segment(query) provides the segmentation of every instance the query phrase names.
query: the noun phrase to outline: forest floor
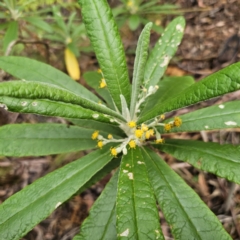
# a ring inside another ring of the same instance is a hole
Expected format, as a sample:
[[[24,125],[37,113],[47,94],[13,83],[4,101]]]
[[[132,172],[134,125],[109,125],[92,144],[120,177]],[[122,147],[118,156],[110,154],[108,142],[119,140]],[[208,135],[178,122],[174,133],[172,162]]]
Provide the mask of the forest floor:
[[[240,0],[171,0],[166,2],[180,5],[187,23],[183,40],[175,57],[168,68],[166,74],[175,76],[192,75],[197,81],[210,74],[230,64],[240,60]],[[195,169],[187,163],[181,162],[166,155],[160,154],[169,164],[197,193],[207,205],[217,216],[234,240],[240,240],[240,189],[239,185],[232,183],[208,173]],[[79,230],[79,226],[87,216],[90,208],[101,192],[111,176],[110,174],[84,192],[74,197],[68,202],[59,207],[51,216],[42,222],[26,235],[22,240],[70,240]],[[79,153],[57,155],[42,157],[2,158],[0,162],[0,203],[13,194],[40,177],[82,156],[83,152]],[[173,134],[171,138],[181,138],[224,143],[240,144],[240,129],[232,129],[210,132]],[[52,122],[65,123],[65,120],[58,118],[49,118],[32,115],[26,115],[6,112],[1,109],[0,116],[0,126],[9,123],[18,123],[25,122],[29,123],[46,122]],[[126,28],[121,31],[125,50],[131,49],[136,44],[141,28],[133,32]],[[80,64],[82,72],[93,69],[97,69],[97,62],[92,53],[83,53],[80,58]],[[213,100],[205,102],[200,105],[181,110],[178,114],[200,107],[215,103],[219,103],[231,100],[240,99],[240,91]],[[169,228],[160,212],[163,233],[167,239],[173,239]],[[127,57],[128,65],[131,71],[133,65],[134,55],[130,53]],[[163,26],[170,22],[175,16],[169,15],[161,19]],[[159,35],[153,33],[151,39],[151,46],[155,43]],[[56,67],[63,67],[55,62],[51,64]],[[85,83],[82,78],[80,83]],[[114,0],[110,1],[114,6]]]

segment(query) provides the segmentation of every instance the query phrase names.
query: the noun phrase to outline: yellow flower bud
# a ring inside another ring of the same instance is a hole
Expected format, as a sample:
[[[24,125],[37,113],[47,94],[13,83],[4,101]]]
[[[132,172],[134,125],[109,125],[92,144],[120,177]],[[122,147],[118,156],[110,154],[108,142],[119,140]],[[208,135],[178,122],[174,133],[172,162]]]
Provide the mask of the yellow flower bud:
[[[97,139],[98,135],[99,135],[99,131],[94,131],[93,135],[92,133],[92,138],[93,140]]]

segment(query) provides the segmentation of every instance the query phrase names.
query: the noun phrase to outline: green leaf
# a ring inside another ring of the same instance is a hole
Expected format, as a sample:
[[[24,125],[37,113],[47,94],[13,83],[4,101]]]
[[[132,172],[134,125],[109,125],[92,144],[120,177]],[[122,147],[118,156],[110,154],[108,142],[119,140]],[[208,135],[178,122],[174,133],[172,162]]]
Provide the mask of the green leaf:
[[[99,122],[94,120],[86,119],[88,120],[82,119],[68,119],[68,120],[77,125],[85,128],[90,129],[93,131],[98,130],[100,131],[101,135],[107,134],[111,134],[117,138],[122,137],[126,137],[125,133],[120,129],[118,125],[112,125],[115,123],[108,124],[110,123]]]
[[[24,17],[24,21],[25,20],[32,25],[47,32],[48,33],[53,33],[53,30],[50,24],[49,24],[45,21],[41,19],[43,18],[32,16],[30,17]]]
[[[67,200],[78,191],[78,189],[91,179],[91,177],[104,167],[112,158],[109,153],[108,147],[106,147],[101,150],[98,150],[59,169],[36,181],[11,197],[7,199],[4,203],[0,205],[0,239],[6,239],[17,240],[21,238],[37,224],[48,216],[60,205]]]
[[[183,122],[181,126],[176,128],[172,128],[170,132],[191,132],[205,130],[211,130],[231,128],[240,128],[240,111],[239,107],[240,105],[240,101],[233,101],[231,102],[227,102],[222,104],[216,105],[191,112],[180,116]],[[163,128],[159,128],[157,129],[163,132]],[[168,119],[167,122],[168,122],[174,119]]]
[[[205,142],[200,141],[182,140],[168,139],[164,144],[158,145],[153,146],[157,148],[172,155],[178,159],[187,162],[197,168],[202,170],[216,174],[218,176],[240,184],[240,177],[239,173],[240,169],[240,158],[239,160],[240,152],[240,146],[234,146],[229,144],[225,144],[221,145],[217,143]]]
[[[183,240],[190,239],[206,240],[219,239],[231,239],[227,232],[223,229],[222,225],[217,218],[202,201],[196,193],[184,182],[182,178],[175,173],[157,154],[148,148],[144,148],[142,151],[143,156],[148,169],[150,179],[160,207],[169,225],[175,239]]]
[[[119,167],[121,160],[119,156],[118,158],[114,158],[97,173],[82,187],[79,189],[78,193],[80,193],[84,191],[89,188],[97,182],[104,178],[108,174],[115,169]],[[116,146],[116,144],[115,144],[112,146]]]
[[[77,95],[55,85],[46,84],[46,83],[35,82],[27,81],[29,82],[23,81],[9,81],[7,82],[0,83],[0,97],[2,96],[4,97],[23,98],[31,100],[36,99],[36,100],[45,99],[52,101],[75,104],[91,110],[96,111],[110,115],[120,119],[124,120],[121,115],[110,109],[104,106],[102,106],[90,100],[81,97]]]
[[[135,31],[137,29],[141,22],[140,20],[140,16],[138,15],[134,15],[136,14],[132,15],[131,15],[128,20],[129,28],[133,31]]]
[[[162,104],[156,105],[146,113],[140,116],[138,123],[141,123],[145,121],[153,118],[158,115],[181,108],[200,102],[206,100],[222,95],[226,93],[232,92],[240,89],[240,63],[235,63],[213,74],[194,84],[173,98],[163,102]]]
[[[144,68],[147,60],[150,37],[150,30],[151,32],[152,23],[148,23],[142,31],[138,41],[136,52],[136,55],[134,63],[133,79],[132,84],[132,91],[131,98],[130,113],[131,119],[134,119],[136,112],[135,114],[136,109],[136,105],[139,95],[140,90],[140,86],[142,85],[144,78]]]
[[[50,116],[55,116],[67,118],[86,119],[94,119],[100,121],[106,122],[110,122],[111,120],[103,114],[86,109],[80,106],[67,103],[51,101],[43,99],[37,99],[39,100],[21,98],[3,97],[0,96],[0,106],[5,108],[7,110],[14,112],[29,113],[33,113],[41,115]]]
[[[61,124],[13,124],[0,127],[0,156],[34,156],[54,154],[71,152],[89,149],[96,147],[96,142],[91,139],[92,132],[94,131],[74,126],[69,126]]]
[[[120,169],[119,176],[118,184],[117,203],[117,225],[118,239],[136,239],[140,240],[151,239],[164,239],[160,228],[158,211],[156,207],[156,202],[150,182],[148,176],[147,171],[141,151],[139,147],[136,147],[136,149],[130,149],[127,154],[123,156]]]
[[[124,51],[123,47],[117,27],[112,15],[111,10],[106,0],[78,0],[82,8],[82,14],[88,35],[90,39],[106,81],[108,89],[119,111],[121,108],[121,104],[120,95],[122,94],[125,98],[129,105],[130,101],[130,85],[128,73]]]
[[[185,76],[181,77],[165,77],[160,81],[158,85],[159,87],[157,91],[146,99],[144,107],[141,112],[143,114],[153,107],[153,106],[158,105],[167,100],[172,98],[177,94],[181,93],[184,90],[190,86],[195,82],[193,78],[190,76]]]
[[[3,47],[4,53],[5,53],[10,43],[14,41],[18,38],[18,22],[14,21],[13,21],[9,23],[8,27],[3,39]]]
[[[102,97],[111,109],[115,109],[115,107],[113,101],[109,92],[106,88],[99,88],[99,84],[102,78],[101,74],[100,74],[95,71],[87,71],[89,72],[85,72],[83,75],[84,80],[86,81],[88,85],[94,89],[97,93],[98,94]]]
[[[78,95],[93,101],[97,102],[100,100],[96,96],[81,85],[74,81],[67,75],[60,71],[44,63],[34,60],[22,57],[9,56],[7,57],[0,57],[0,68],[18,78],[23,79],[27,81],[33,81],[53,84],[59,86],[72,92]]]
[[[175,18],[167,27],[151,52],[147,62],[145,70],[144,79],[146,87],[153,86],[157,84],[163,75],[167,67],[169,62],[174,55],[180,43],[183,36],[185,24],[185,22],[184,18],[180,16],[180,17]]]
[[[116,212],[115,208],[117,191],[118,171],[117,171],[106,186],[100,196],[94,204],[90,211],[89,217],[84,221],[81,227],[79,234],[75,236],[73,240],[113,240],[117,238],[116,227]]]

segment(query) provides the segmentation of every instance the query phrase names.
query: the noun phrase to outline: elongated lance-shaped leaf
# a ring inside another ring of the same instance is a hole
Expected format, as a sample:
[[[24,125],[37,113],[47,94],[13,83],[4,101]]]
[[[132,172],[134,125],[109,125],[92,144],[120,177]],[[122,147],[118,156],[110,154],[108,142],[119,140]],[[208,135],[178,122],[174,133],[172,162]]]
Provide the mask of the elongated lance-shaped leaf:
[[[121,110],[121,105],[120,94],[124,95],[125,99],[126,99],[128,104],[130,103],[130,85],[125,56],[123,47],[117,27],[112,15],[111,10],[106,0],[78,0],[82,8],[82,14],[88,35],[90,39],[106,81],[108,89],[119,111]]]
[[[112,158],[109,153],[108,147],[106,145],[102,150],[98,150],[55,171],[36,181],[8,199],[2,204],[0,206],[0,239],[10,240],[18,240],[34,227],[38,223],[44,219],[60,205],[78,191],[78,189],[91,179],[91,177],[104,167]]]
[[[225,144],[221,145],[217,143],[204,142],[200,141],[182,140],[168,139],[164,144],[160,145],[153,145],[157,148],[172,155],[178,159],[187,162],[195,167],[205,171],[213,173],[220,177],[225,178],[236,183],[240,184],[240,177],[239,173],[240,169],[240,158],[239,160],[240,152],[240,146],[234,146],[229,144]]]
[[[56,85],[68,90],[78,95],[96,102],[100,101],[93,93],[89,91],[81,85],[74,81],[67,75],[60,71],[44,63],[35,60],[17,56],[9,56],[7,57],[0,57],[0,69],[1,69],[9,73],[18,78],[23,79],[27,81],[32,81],[48,83]]]
[[[231,239],[227,232],[223,229],[222,225],[217,218],[203,202],[195,192],[184,182],[182,178],[175,173],[157,154],[148,148],[144,148],[142,152],[149,174],[150,179],[158,202],[169,225],[175,239],[184,240],[188,239],[207,240],[218,239],[224,240]]]
[[[183,34],[184,32],[185,22],[184,18],[180,16],[180,17],[175,18],[167,27],[151,52],[147,62],[146,65],[144,77],[144,80],[146,87],[153,86],[157,84],[163,75],[168,64],[171,59],[174,55],[182,39]]]
[[[136,147],[136,149],[130,149],[127,154],[123,156],[120,169],[119,176],[118,184],[117,203],[117,225],[118,239],[132,239],[145,240],[147,235],[147,239],[164,239],[160,228],[158,211],[156,207],[156,202],[151,185],[149,180],[147,171],[141,151],[139,147]]]
[[[136,113],[135,112],[136,105],[139,95],[140,90],[140,86],[143,84],[144,76],[144,71],[148,55],[148,50],[150,38],[150,33],[152,25],[152,23],[148,23],[143,30],[139,38],[136,51],[136,55],[134,63],[133,79],[132,84],[132,91],[131,98],[130,113],[131,119],[133,119]]]
[[[122,137],[120,138],[126,137],[126,134],[120,129],[118,125],[114,125],[114,122],[110,124],[108,123],[100,122],[95,120],[75,119],[67,119],[70,121],[76,125],[77,125],[93,131],[98,130],[101,134],[102,132],[104,133],[100,135],[104,135],[105,133],[113,135],[116,138]]]
[[[96,103],[92,101],[81,97],[77,95],[55,85],[37,82],[15,81],[6,82],[0,83],[0,97],[3,96],[18,98],[33,99],[47,99],[53,101],[57,101],[79,105],[85,108],[89,109],[110,115],[118,118],[123,119],[121,115],[110,109],[106,107]]]
[[[115,104],[114,106],[113,100],[107,88],[100,88],[99,85],[101,81],[102,77],[103,76],[99,73],[95,71],[87,71],[89,72],[85,72],[83,75],[84,80],[86,81],[88,85],[94,89],[97,93],[99,95],[104,99],[107,104],[111,109],[115,109]]]
[[[90,211],[89,217],[84,221],[80,229],[80,233],[73,238],[73,240],[112,240],[116,239],[117,235],[116,228],[116,201],[117,189],[118,175],[118,171],[117,171],[106,186],[100,196],[94,204]]]
[[[153,118],[161,114],[191,105],[196,103],[216,97],[222,95],[226,93],[232,92],[240,89],[240,63],[235,63],[213,74],[194,84],[181,93],[177,95],[173,98],[163,102],[162,104],[156,105],[150,110],[144,114],[140,116],[138,123],[141,123],[145,121]]]
[[[228,102],[221,104],[216,105],[191,112],[180,116],[182,120],[183,124],[179,127],[171,129],[171,132],[191,132],[205,130],[211,130],[231,128],[240,128],[240,101],[231,101],[233,102]],[[164,132],[163,127],[158,127],[158,131]],[[166,122],[172,121],[174,119],[167,119]]]
[[[141,112],[143,114],[153,107],[153,106],[161,104],[162,102],[167,100],[175,96],[193,84],[194,84],[194,79],[190,76],[184,76],[182,77],[164,77],[158,84],[159,87],[157,91],[152,95],[148,97],[144,103],[144,107]]]
[[[3,39],[3,48],[5,54],[10,44],[18,38],[18,23],[17,21],[13,21],[8,24],[8,27]]]
[[[54,154],[65,153],[89,149],[96,147],[96,142],[91,139],[91,136],[93,132],[92,130],[86,129],[79,127],[73,126],[69,126],[62,124],[13,124],[0,127],[0,156],[34,156]]]
[[[67,118],[86,119],[93,119],[104,122],[111,122],[110,118],[101,113],[83,108],[80,106],[67,103],[52,101],[41,99],[36,100],[30,99],[19,98],[5,97],[0,97],[0,106],[3,107],[7,110],[14,112],[29,113],[33,113],[48,116],[55,116]]]
[[[94,184],[102,179],[113,170],[119,167],[121,160],[121,158],[120,157],[112,159],[107,165],[106,165],[87,182],[84,186],[79,189],[78,193],[80,193],[89,188]],[[117,144],[116,144],[110,147],[117,146]],[[116,223],[115,224],[116,226]]]

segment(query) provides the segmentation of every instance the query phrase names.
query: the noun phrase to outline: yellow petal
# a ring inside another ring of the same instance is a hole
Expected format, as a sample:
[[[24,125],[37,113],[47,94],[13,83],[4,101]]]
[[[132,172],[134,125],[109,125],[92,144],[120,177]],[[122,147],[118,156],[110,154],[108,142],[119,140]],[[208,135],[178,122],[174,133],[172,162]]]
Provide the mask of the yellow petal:
[[[74,54],[69,50],[71,49],[66,48],[64,52],[65,62],[68,73],[72,79],[76,80],[80,79],[80,70],[77,59]]]

